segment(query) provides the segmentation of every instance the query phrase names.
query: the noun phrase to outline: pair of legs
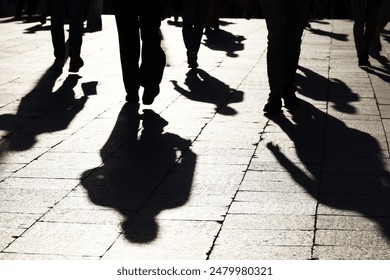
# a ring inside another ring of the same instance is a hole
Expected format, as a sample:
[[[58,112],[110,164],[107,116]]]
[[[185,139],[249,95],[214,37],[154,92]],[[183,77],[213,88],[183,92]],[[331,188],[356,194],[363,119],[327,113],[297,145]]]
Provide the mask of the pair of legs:
[[[69,22],[69,47],[70,67],[69,71],[73,72],[77,72],[84,64],[80,56],[82,43],[84,14],[84,0],[51,0],[49,3],[49,11],[51,18],[51,33],[54,50],[54,55],[56,59],[54,66],[54,68],[62,68],[66,56],[65,35],[64,25],[66,22],[66,18]]]
[[[122,72],[125,89],[127,93],[126,101],[131,102],[139,102],[138,90],[140,86],[144,87],[143,100],[144,104],[151,104],[159,92],[159,85],[161,82],[166,62],[166,57],[161,45],[161,35],[160,33],[161,19],[166,4],[164,0],[151,0],[135,1],[131,3],[132,7],[128,9],[129,2],[119,0],[114,3],[115,15],[118,33]],[[141,57],[141,63],[139,62]]]
[[[286,106],[297,106],[297,99],[295,95],[296,86],[295,85],[295,77],[299,60],[302,34],[306,21],[310,0],[290,1],[292,0],[261,0],[262,7],[267,26],[268,34],[267,64],[268,78],[270,90],[269,99],[263,110],[268,113],[276,113],[281,111],[281,101],[283,97]]]
[[[382,0],[382,1],[379,18],[374,38],[373,43],[371,46],[370,51],[370,55],[376,58],[380,57],[380,53],[382,50],[382,46],[380,36],[381,38],[381,34],[390,20],[390,1],[386,0]]]
[[[358,58],[358,66],[368,66],[370,65],[368,57],[370,47],[371,47],[374,41],[379,18],[379,14],[381,6],[381,0],[351,0],[354,24],[353,28],[354,40]]]
[[[182,33],[185,46],[187,51],[188,63],[189,67],[194,68],[198,67],[197,59],[197,55],[200,48],[204,27],[206,16],[208,12],[209,4],[209,0],[183,0],[182,12],[183,24]]]

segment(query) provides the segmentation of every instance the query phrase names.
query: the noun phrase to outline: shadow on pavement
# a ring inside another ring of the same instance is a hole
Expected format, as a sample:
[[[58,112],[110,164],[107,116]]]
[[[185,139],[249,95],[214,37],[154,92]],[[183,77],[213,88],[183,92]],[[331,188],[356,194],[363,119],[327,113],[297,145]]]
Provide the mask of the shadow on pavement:
[[[244,50],[244,46],[243,42],[247,39],[241,35],[235,35],[222,29],[217,32],[212,32],[204,37],[204,41],[203,45],[207,47],[212,50],[219,51],[224,51],[228,57],[238,57],[237,52]]]
[[[320,202],[318,211],[320,215],[339,215],[364,216],[376,222],[385,235],[390,239],[390,175],[386,168],[389,162],[387,147],[381,147],[380,143],[370,134],[348,126],[340,120],[316,108],[308,102],[301,101],[299,108],[291,112],[291,118],[283,115],[268,117],[279,126],[293,142],[298,160],[290,159],[283,149],[277,144],[270,142],[266,145],[279,162],[297,183],[315,199]],[[348,214],[337,210],[347,210]]]
[[[18,151],[26,151],[34,147],[37,142],[37,137],[42,134],[55,132],[65,130],[78,113],[83,109],[87,99],[85,95],[80,98],[76,99],[74,89],[78,82],[80,76],[73,74],[68,76],[57,90],[53,90],[55,84],[61,73],[48,70],[41,78],[33,89],[25,96],[21,100],[18,106],[15,114],[12,113],[0,115],[0,129],[9,133],[0,141],[0,159],[5,160],[4,158],[8,153]]]
[[[114,128],[108,140],[101,150],[101,154],[104,164],[92,170],[85,171],[83,177],[87,177],[82,182],[83,187],[87,190],[90,200],[97,205],[105,206],[115,209],[123,215],[124,219],[122,226],[125,236],[130,242],[139,243],[146,243],[155,240],[159,232],[157,216],[163,210],[174,208],[184,205],[189,198],[196,162],[196,156],[190,149],[191,142],[171,133],[164,133],[164,127],[169,123],[152,110],[143,110],[143,114],[138,114],[139,106],[134,104],[125,104],[119,114]],[[118,148],[117,139],[126,137],[129,140]]]
[[[220,114],[227,115],[236,115],[237,113],[235,109],[229,106],[230,103],[235,103],[242,102],[244,93],[231,88],[226,84],[210,75],[202,69],[191,69],[187,74],[184,82],[188,89],[186,89],[180,86],[177,81],[173,80],[171,81],[175,90],[187,98],[194,101],[215,104],[215,111]]]

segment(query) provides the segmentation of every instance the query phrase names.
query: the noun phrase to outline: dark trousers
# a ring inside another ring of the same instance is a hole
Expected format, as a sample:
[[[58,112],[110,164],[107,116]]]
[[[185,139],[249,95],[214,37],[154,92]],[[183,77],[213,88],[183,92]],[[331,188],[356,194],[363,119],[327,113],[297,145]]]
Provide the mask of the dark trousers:
[[[198,53],[200,46],[203,33],[206,16],[208,12],[209,0],[184,0],[182,13],[183,25],[182,31],[184,43],[188,53],[194,52]]]
[[[292,86],[295,82],[295,76],[299,60],[302,34],[306,21],[310,0],[300,0],[296,1],[290,0],[262,0],[262,8],[268,31],[267,67],[269,83],[271,94],[283,96],[283,88]]]
[[[127,94],[137,93],[139,86],[157,85],[161,82],[166,61],[166,57],[161,45],[161,37],[160,28],[162,15],[165,9],[166,1],[162,0],[153,0],[131,1],[131,9],[128,8],[128,1],[118,0],[114,2],[114,11],[117,25],[123,80]],[[141,64],[139,62],[141,57]]]
[[[369,50],[375,38],[375,34],[379,19],[379,15],[381,6],[381,0],[352,0],[351,2],[354,22],[353,31],[356,50],[359,57],[369,56],[368,55]]]
[[[63,59],[65,58],[65,34],[64,25],[68,20],[69,24],[69,55],[71,58],[80,56],[81,50],[83,32],[84,10],[84,0],[49,0],[49,11],[51,18],[51,33],[54,50],[54,55],[56,58]]]

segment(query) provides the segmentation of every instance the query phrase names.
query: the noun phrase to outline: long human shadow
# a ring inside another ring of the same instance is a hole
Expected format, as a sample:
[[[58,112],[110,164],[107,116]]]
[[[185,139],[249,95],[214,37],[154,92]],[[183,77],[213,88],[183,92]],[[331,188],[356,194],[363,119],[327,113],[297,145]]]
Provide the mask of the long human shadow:
[[[356,113],[356,109],[352,103],[360,100],[358,94],[352,91],[342,80],[333,78],[329,79],[309,69],[302,66],[298,66],[297,81],[300,86],[299,90],[299,94],[318,101],[329,101],[334,109],[340,112],[351,114]],[[329,89],[332,94],[331,95],[327,94]]]
[[[338,41],[342,41],[344,42],[348,41],[348,34],[337,33],[326,31],[321,29],[315,28],[309,27],[311,28],[307,28],[308,31],[316,35],[329,37]]]
[[[231,88],[226,84],[210,75],[202,69],[192,69],[186,74],[186,78],[184,83],[187,87],[187,89],[180,86],[177,81],[171,80],[175,90],[187,98],[194,101],[214,104],[216,106],[215,111],[220,114],[227,115],[236,115],[237,113],[235,109],[229,106],[229,104],[242,102],[244,93],[240,91]]]
[[[204,40],[203,45],[215,51],[224,51],[228,57],[238,57],[237,52],[244,50],[244,46],[243,42],[247,39],[241,35],[235,35],[222,29],[217,32],[210,32],[210,34],[206,35]]]
[[[387,57],[383,56],[381,56],[375,59],[383,66],[377,66],[371,65],[371,66],[364,69],[366,72],[372,75],[374,75],[378,77],[383,81],[386,83],[390,83],[390,62]]]
[[[109,138],[100,153],[104,164],[92,170],[88,170],[84,172],[82,184],[87,191],[89,198],[94,204],[115,209],[123,215],[123,221],[121,225],[126,238],[132,243],[146,243],[151,242],[157,237],[159,230],[157,215],[164,210],[179,207],[185,204],[189,197],[196,163],[196,156],[190,149],[191,141],[172,133],[164,133],[164,127],[169,123],[152,110],[143,110],[143,114],[139,114],[139,107],[126,103],[119,114],[115,125]],[[173,169],[177,171],[171,173]],[[177,180],[175,176],[180,176]]]
[[[35,146],[38,136],[45,133],[52,133],[66,129],[74,118],[83,109],[88,97],[84,95],[76,99],[74,89],[81,77],[74,74],[68,75],[59,88],[54,91],[54,85],[62,72],[47,70],[40,79],[35,87],[25,96],[21,100],[15,114],[8,113],[0,115],[0,129],[6,132],[6,136],[0,141],[0,158],[11,152],[27,151]]]
[[[293,143],[298,158],[294,160],[288,157],[277,143],[268,142],[267,146],[281,165],[301,187],[322,204],[336,210],[331,211],[347,210],[347,215],[351,215],[349,211],[356,213],[377,222],[384,234],[390,239],[390,175],[386,167],[389,163],[387,147],[383,147],[377,139],[368,133],[349,127],[342,121],[318,109],[308,102],[301,101],[300,108],[291,112],[291,119],[283,115],[277,116],[269,116],[270,120],[279,125]],[[326,215],[329,210],[320,210],[320,214]]]

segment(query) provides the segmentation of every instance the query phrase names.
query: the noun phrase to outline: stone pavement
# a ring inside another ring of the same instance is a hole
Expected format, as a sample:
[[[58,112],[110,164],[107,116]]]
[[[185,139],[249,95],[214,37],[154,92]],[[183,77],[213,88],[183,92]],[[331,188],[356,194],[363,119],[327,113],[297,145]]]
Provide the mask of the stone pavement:
[[[263,19],[222,19],[221,32],[204,38],[199,57],[199,70],[188,71],[181,29],[165,20],[162,25],[163,42],[168,59],[160,94],[152,105],[133,109],[124,103],[125,93],[121,76],[116,28],[113,16],[104,15],[102,32],[85,33],[82,55],[86,63],[78,75],[68,75],[68,63],[60,75],[48,70],[53,61],[49,26],[1,19],[0,28],[0,256],[1,260],[34,259],[44,260],[59,259],[89,260],[162,259],[227,260],[390,259],[390,167],[388,138],[390,129],[389,29],[384,33],[382,59],[371,59],[373,67],[366,71],[358,68],[353,42],[352,22],[347,20],[312,21],[312,28],[305,31],[298,76],[301,104],[295,111],[284,110],[283,116],[267,117],[261,112],[268,94],[266,70],[266,28]]]

